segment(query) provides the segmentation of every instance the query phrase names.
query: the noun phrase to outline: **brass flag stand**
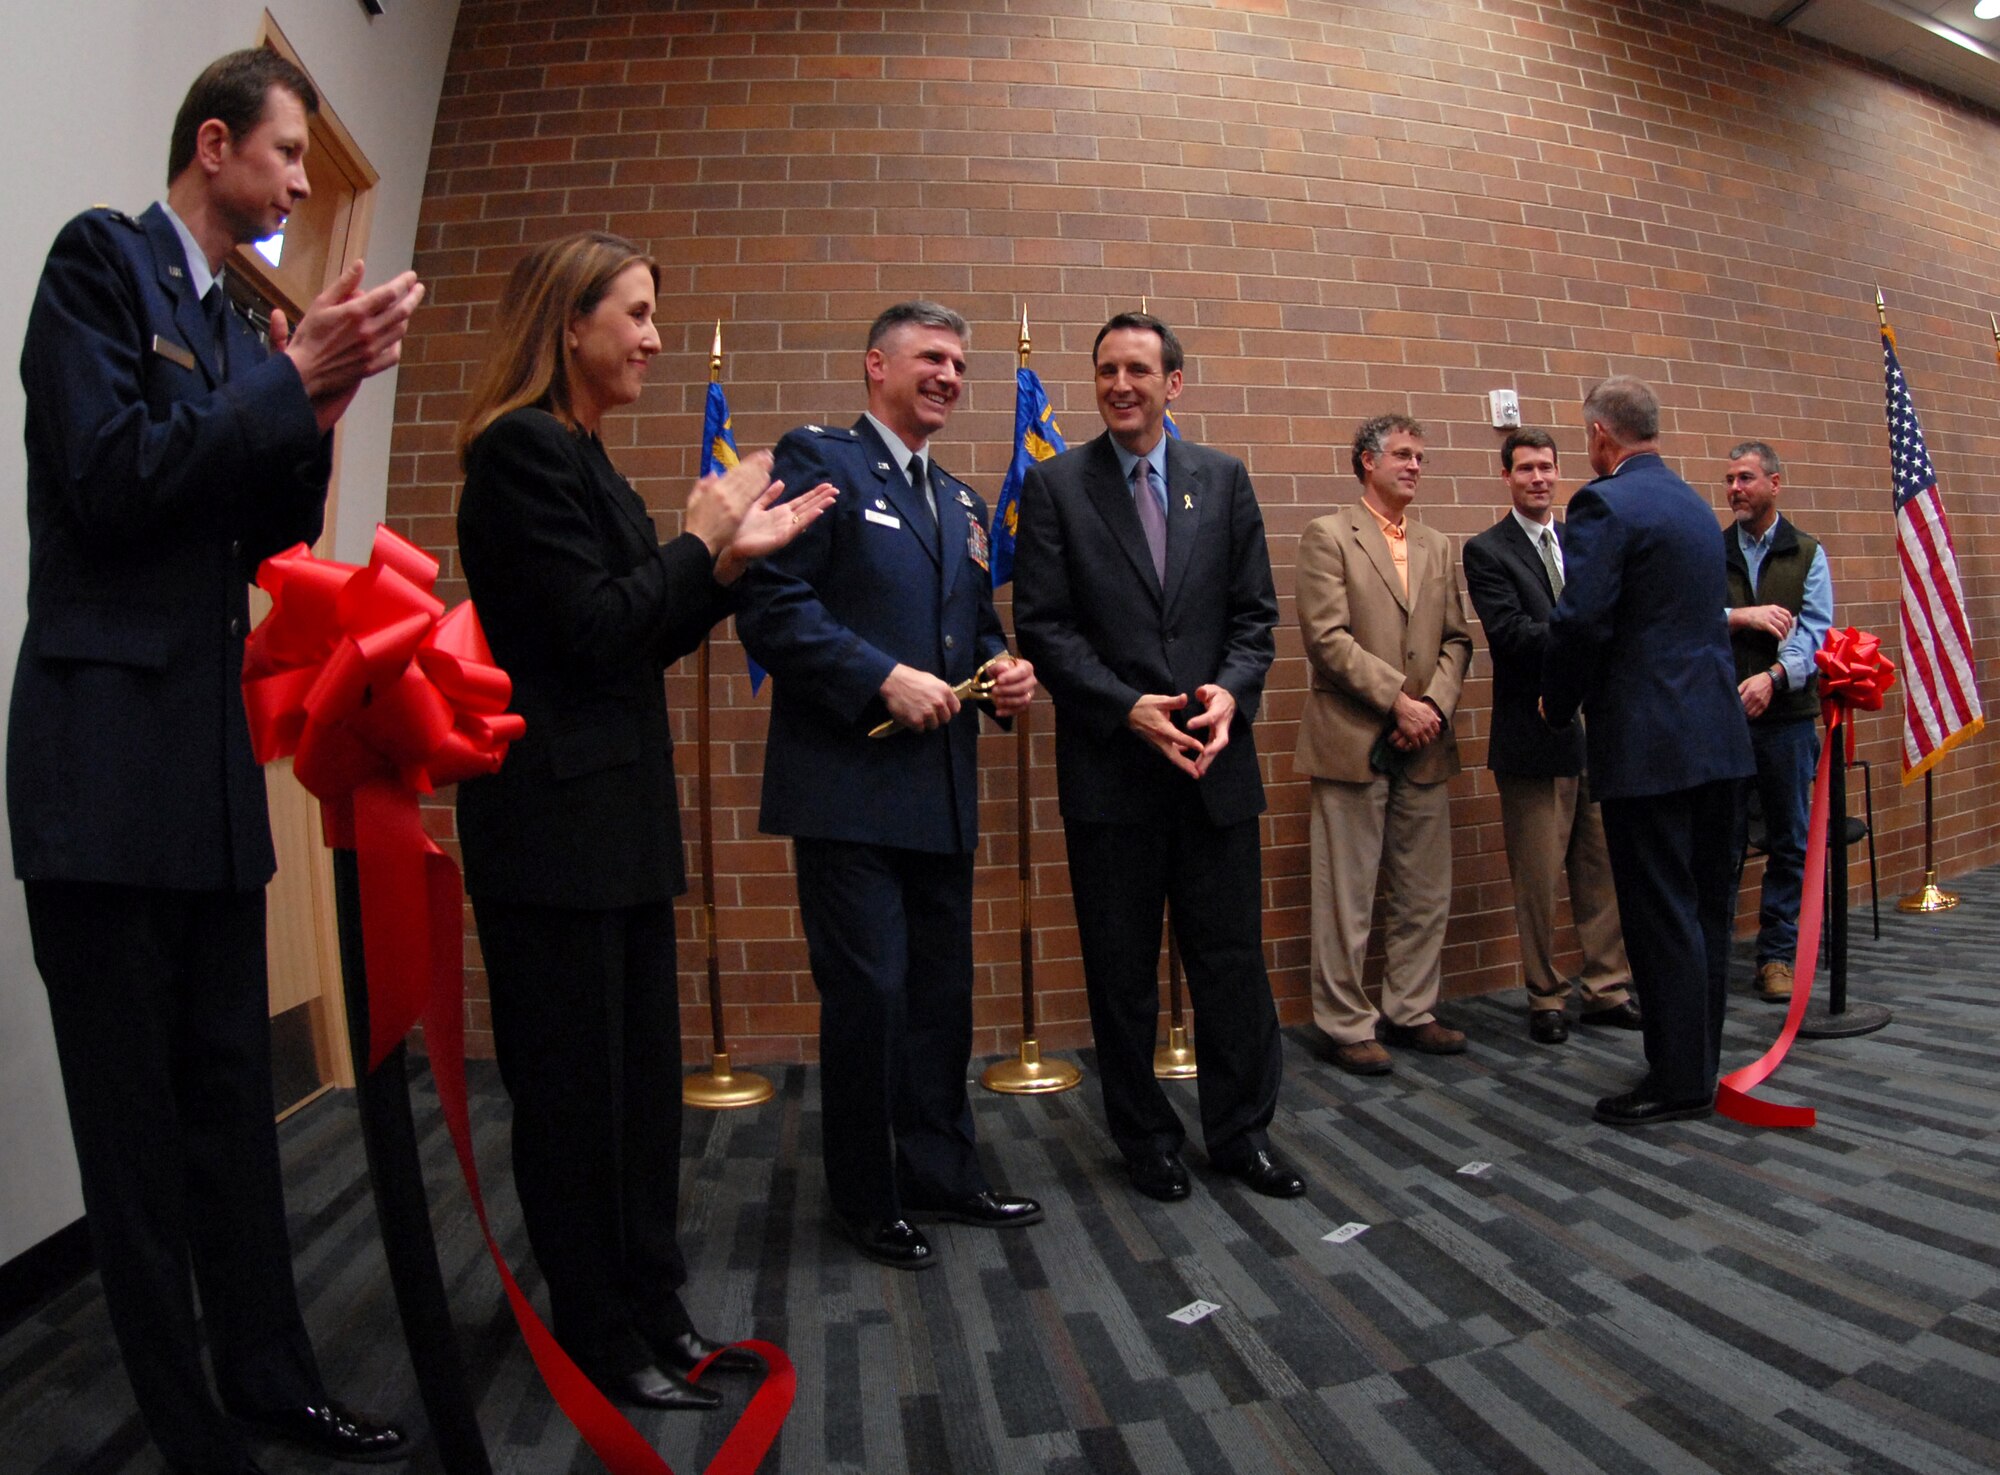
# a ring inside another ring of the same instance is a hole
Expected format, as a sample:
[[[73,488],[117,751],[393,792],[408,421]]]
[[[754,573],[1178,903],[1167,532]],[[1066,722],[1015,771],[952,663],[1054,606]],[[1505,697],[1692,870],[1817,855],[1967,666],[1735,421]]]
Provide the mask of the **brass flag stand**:
[[[1194,1048],[1189,1044],[1184,1014],[1182,970],[1170,912],[1166,932],[1166,945],[1169,980],[1169,1027],[1167,1044],[1157,1050],[1154,1059],[1154,1075],[1161,1079],[1194,1079],[1198,1074]]]
[[[1960,899],[1958,895],[1939,887],[1935,859],[1932,775],[1927,770],[1924,775],[1924,881],[1918,889],[1898,900],[1898,910],[1905,913],[1937,913],[1957,907]]]
[[[1030,772],[1031,710],[1024,710],[1015,717],[1017,804],[1017,865],[1020,913],[1019,932],[1022,1003],[1022,1035],[1017,1058],[993,1062],[981,1075],[981,1083],[987,1090],[1004,1094],[1043,1094],[1067,1091],[1081,1084],[1082,1071],[1069,1061],[1042,1058],[1037,1038],[1033,962]],[[1031,353],[1031,341],[1024,307],[1018,345],[1018,368],[1027,369]]]
[[[761,1074],[733,1071],[724,1029],[715,899],[716,883],[711,755],[711,642],[704,638],[698,660],[697,740],[703,923],[712,1036],[711,1069],[685,1076],[682,1097],[687,1105],[714,1111],[756,1106],[774,1096],[774,1084]],[[719,425],[710,425],[713,410],[705,413],[705,434],[702,466],[706,473],[719,440],[733,458],[726,409]],[[718,319],[710,359],[711,404],[717,400],[722,366],[721,326]]]

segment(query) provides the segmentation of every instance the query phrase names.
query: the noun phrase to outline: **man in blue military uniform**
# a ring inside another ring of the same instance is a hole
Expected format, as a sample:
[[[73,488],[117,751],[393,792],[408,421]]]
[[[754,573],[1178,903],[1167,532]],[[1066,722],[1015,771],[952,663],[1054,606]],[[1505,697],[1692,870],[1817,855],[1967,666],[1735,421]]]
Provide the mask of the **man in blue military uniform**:
[[[1566,521],[1565,584],[1549,620],[1539,699],[1546,721],[1560,729],[1584,710],[1589,788],[1600,803],[1621,922],[1638,999],[1647,1074],[1632,1090],[1598,1100],[1594,1119],[1612,1125],[1637,1126],[1710,1116],[1716,1091],[1729,942],[1736,892],[1736,828],[1740,781],[1755,771],[1722,610],[1726,598],[1720,530],[1707,503],[1665,464],[1659,449],[1660,406],[1650,386],[1627,375],[1598,384],[1584,402],[1587,454],[1597,478],[1572,496]]]
[[[997,1228],[1039,1221],[1038,1203],[992,1193],[977,1158],[965,1077],[971,1049],[971,895],[977,828],[977,714],[952,691],[1007,648],[992,602],[986,505],[931,461],[928,442],[945,424],[962,391],[966,326],[959,314],[932,302],[903,302],[884,311],[871,327],[864,361],[868,411],[850,430],[805,425],[779,442],[773,474],[790,489],[833,483],[841,492],[834,506],[786,549],[745,574],[738,632],[775,682],[759,825],[767,833],[794,836],[800,908],[821,1003],[822,1137],[830,1200],[838,1224],[866,1257],[903,1269],[927,1268],[936,1256],[911,1213]],[[1031,665],[1012,658],[993,666],[990,710],[1002,720],[1026,708],[1036,688]],[[869,731],[888,720],[901,729],[877,740]]]
[[[270,51],[224,56],[196,79],[173,126],[167,199],[135,219],[99,208],[65,225],[47,257],[20,361],[27,403],[29,613],[10,708],[7,781],[15,870],[24,883],[36,963],[46,985],[97,1267],[142,1418],[174,1471],[210,1475],[254,1473],[242,1425],[338,1459],[396,1459],[407,1446],[401,1431],[355,1418],[328,1402],[299,1311],[291,1270],[271,1098],[263,888],[275,869],[261,774],[252,758],[239,685],[250,576],[263,556],[320,533],[331,462],[330,431],[365,378],[392,365],[421,292],[412,273],[362,294],[358,261],[312,304],[295,332],[274,312],[269,348],[229,305],[219,274],[234,247],[275,234],[308,188],[303,166],[317,94],[302,73]],[[199,1288],[220,1410],[203,1370],[189,1270]]]

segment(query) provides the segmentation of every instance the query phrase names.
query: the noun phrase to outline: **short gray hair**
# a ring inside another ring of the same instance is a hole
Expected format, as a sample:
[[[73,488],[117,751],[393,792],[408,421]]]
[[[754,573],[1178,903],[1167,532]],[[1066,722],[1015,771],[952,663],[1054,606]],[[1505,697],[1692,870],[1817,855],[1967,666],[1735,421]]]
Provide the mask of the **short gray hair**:
[[[966,321],[958,312],[933,301],[919,299],[897,303],[884,310],[875,320],[870,329],[866,346],[872,350],[892,331],[907,325],[944,329],[953,332],[963,344],[969,344],[969,330]]]
[[[1729,450],[1726,458],[1732,462],[1745,456],[1755,454],[1759,459],[1766,476],[1778,476],[1783,474],[1779,456],[1771,446],[1759,440],[1750,440],[1738,444]]]
[[[1657,440],[1659,433],[1659,402],[1655,393],[1644,381],[1632,376],[1615,376],[1601,382],[1586,396],[1583,406],[1586,424],[1593,421],[1604,426],[1621,445],[1630,445]]]

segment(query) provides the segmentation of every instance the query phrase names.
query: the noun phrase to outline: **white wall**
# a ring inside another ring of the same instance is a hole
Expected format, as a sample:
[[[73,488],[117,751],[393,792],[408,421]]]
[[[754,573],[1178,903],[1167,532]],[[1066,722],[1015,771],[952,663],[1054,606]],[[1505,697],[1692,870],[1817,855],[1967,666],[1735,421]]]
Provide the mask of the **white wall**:
[[[0,62],[0,135],[14,142],[0,154],[0,199],[7,202],[8,228],[0,238],[0,611],[0,703],[10,689],[26,610],[24,401],[15,366],[46,247],[64,220],[95,203],[137,212],[163,193],[168,132],[185,88],[209,59],[254,42],[267,7],[381,179],[368,252],[368,281],[376,282],[409,266],[440,91],[458,0],[388,0],[387,15],[371,20],[353,0],[66,0],[47,6],[8,5],[4,11],[5,60]],[[79,1217],[81,1205],[43,990],[34,969],[20,887],[0,880],[0,1263]],[[393,374],[365,385],[346,419],[335,556],[361,557],[384,504],[393,403]]]

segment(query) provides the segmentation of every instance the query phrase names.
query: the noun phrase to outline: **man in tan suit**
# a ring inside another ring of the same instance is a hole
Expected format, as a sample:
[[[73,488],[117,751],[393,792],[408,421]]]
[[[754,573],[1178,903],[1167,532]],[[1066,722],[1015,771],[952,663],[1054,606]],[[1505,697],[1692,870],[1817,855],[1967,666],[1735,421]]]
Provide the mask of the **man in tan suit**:
[[[1298,547],[1296,604],[1312,678],[1295,756],[1295,769],[1313,780],[1311,824],[1312,974],[1315,1021],[1330,1041],[1332,1062],[1353,1074],[1387,1074],[1392,1064],[1376,1033],[1392,1044],[1432,1054],[1461,1053],[1466,1037],[1436,1020],[1441,950],[1451,893],[1450,828],[1446,781],[1460,768],[1451,723],[1473,652],[1448,538],[1405,517],[1423,472],[1423,428],[1407,416],[1385,415],[1364,422],[1354,437],[1351,464],[1363,491],[1358,504],[1310,523]],[[1363,992],[1362,975],[1377,875],[1387,866],[1387,965],[1379,1013]]]

